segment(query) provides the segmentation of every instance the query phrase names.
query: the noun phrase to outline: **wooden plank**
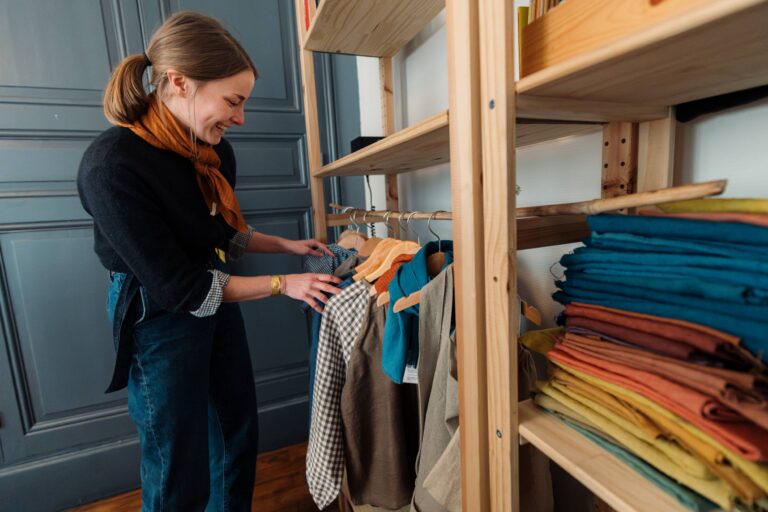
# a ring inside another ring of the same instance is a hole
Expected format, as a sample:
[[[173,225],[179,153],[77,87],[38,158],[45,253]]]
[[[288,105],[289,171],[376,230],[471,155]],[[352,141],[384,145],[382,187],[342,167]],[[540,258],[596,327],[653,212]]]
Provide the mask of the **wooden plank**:
[[[454,213],[453,229],[455,262],[454,267],[456,304],[455,308],[460,410],[462,511],[489,511],[488,421],[486,378],[484,262],[481,141],[479,35],[478,0],[448,0],[446,12],[449,105],[452,122],[450,128],[451,185],[452,206]]]
[[[590,232],[586,222],[586,217],[581,215],[574,215],[570,216],[542,217],[521,218],[517,220],[517,250],[529,249],[570,243],[581,242]]]
[[[480,35],[482,148],[485,259],[486,353],[487,374],[490,501],[490,512],[516,511],[520,509],[517,422],[518,385],[517,378],[517,347],[515,341],[519,334],[520,307],[517,298],[516,238],[515,109],[514,78],[510,72],[514,66],[513,15],[514,3],[507,0],[479,0]]]
[[[322,167],[315,172],[315,177],[369,175],[394,175],[448,162],[450,158],[449,139],[449,115],[446,111],[397,132],[388,137]],[[558,139],[566,136],[583,134],[601,129],[600,125],[586,124],[532,123],[528,122],[518,133],[516,144],[522,146]],[[388,209],[396,211],[399,207],[395,202],[397,198],[397,187],[391,180],[388,184]]]
[[[638,160],[637,191],[640,192],[669,187],[673,185],[676,131],[677,123],[675,119],[674,109],[670,109],[669,114],[663,119],[648,122],[640,123],[638,139]]]
[[[305,48],[315,51],[378,57],[392,57],[444,8],[446,0],[322,0],[305,41]]]
[[[663,118],[667,115],[668,107],[661,105],[644,105],[640,103],[626,103],[595,101],[569,98],[536,96],[528,94],[521,94],[519,92],[516,102],[516,113],[518,117],[531,119],[603,122],[614,121],[645,121]]]
[[[569,137],[583,135],[596,132],[602,130],[602,125],[598,124],[546,124],[540,123],[530,124],[528,123],[522,124],[518,122],[516,128],[516,147],[519,148]]]
[[[448,113],[443,112],[395,133],[384,139],[333,162],[315,171],[314,177],[363,175],[370,174],[396,174],[448,162],[450,153],[449,146]]]
[[[622,512],[638,512],[655,510],[669,512],[681,512],[685,510],[677,501],[644,478],[628,466],[593,442],[568,427],[555,417],[539,409],[529,400],[519,404],[519,435],[532,444],[617,511]]]
[[[768,39],[765,28],[768,24],[768,0],[702,0],[697,8],[671,16],[644,29],[575,55],[523,78],[517,84],[518,94],[649,105],[671,105],[761,85],[768,83]],[[639,0],[612,2],[605,0],[606,5],[615,5],[616,10]],[[569,0],[570,7],[577,10],[584,0]],[[570,27],[576,34],[580,19],[569,20]],[[558,15],[559,8],[550,14]]]
[[[524,77],[595,48],[606,45],[677,15],[683,15],[692,10],[700,7],[706,2],[712,3],[718,0],[668,0],[661,2],[650,2],[646,0],[580,0],[566,2],[543,19],[539,19],[529,24],[523,31],[521,45],[522,60],[520,77]]]
[[[301,42],[305,33],[304,14],[304,0],[295,0],[295,9],[297,29],[299,40],[299,50],[301,73],[301,83],[306,129],[307,150],[310,178],[310,190],[312,205],[312,212],[315,234],[315,238],[323,242],[327,240],[327,230],[325,214],[325,206],[324,183],[322,177],[316,175],[317,170],[322,167],[322,155],[317,107],[317,101],[314,64],[311,52],[301,47]]]
[[[384,57],[379,60],[380,69],[382,129],[385,136],[389,136],[395,133],[394,87],[393,78],[392,57]],[[398,180],[397,175],[391,174],[385,177],[386,199],[386,209],[390,211],[395,211],[399,210],[399,199]],[[391,236],[395,238],[400,238],[400,232],[399,224],[391,224],[392,229]]]

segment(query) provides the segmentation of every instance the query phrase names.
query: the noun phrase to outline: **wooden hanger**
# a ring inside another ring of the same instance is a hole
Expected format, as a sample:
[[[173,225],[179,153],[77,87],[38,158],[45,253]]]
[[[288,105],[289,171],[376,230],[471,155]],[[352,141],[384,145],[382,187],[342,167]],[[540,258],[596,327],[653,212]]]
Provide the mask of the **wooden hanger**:
[[[385,259],[378,267],[365,274],[365,279],[371,283],[386,273],[392,266],[394,260],[400,256],[408,254],[416,254],[422,247],[414,241],[401,241],[390,250]]]
[[[359,227],[354,217],[354,212],[350,216],[350,220],[358,229],[348,229],[342,232],[336,242],[337,245],[346,249],[353,249],[359,252],[369,238],[359,231]]]

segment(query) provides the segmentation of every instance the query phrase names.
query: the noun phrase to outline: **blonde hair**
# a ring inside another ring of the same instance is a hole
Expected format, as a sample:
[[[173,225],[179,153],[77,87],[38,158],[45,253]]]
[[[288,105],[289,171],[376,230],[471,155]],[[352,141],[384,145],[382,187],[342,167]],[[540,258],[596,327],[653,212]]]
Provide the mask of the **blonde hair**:
[[[113,72],[105,90],[103,106],[106,118],[114,124],[131,124],[143,115],[148,107],[148,93],[144,90],[143,79],[144,71],[151,65],[150,83],[162,95],[167,84],[167,71],[172,68],[195,81],[202,82],[225,78],[250,69],[258,79],[258,72],[250,58],[238,41],[216,19],[191,11],[182,11],[168,18],[152,36],[145,54],[132,55],[124,59]]]

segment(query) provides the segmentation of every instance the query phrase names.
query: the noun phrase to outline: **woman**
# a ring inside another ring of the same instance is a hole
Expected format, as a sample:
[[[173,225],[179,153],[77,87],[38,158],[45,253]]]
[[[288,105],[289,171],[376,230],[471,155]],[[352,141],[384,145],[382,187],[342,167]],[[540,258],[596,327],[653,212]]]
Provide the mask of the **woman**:
[[[104,108],[106,117],[117,126],[102,133],[85,152],[77,178],[82,205],[94,219],[95,251],[111,276],[108,306],[118,355],[109,392],[127,386],[129,412],[138,429],[141,446],[142,501],[145,510],[250,510],[257,449],[257,424],[254,382],[242,317],[237,302],[282,294],[304,301],[320,312],[328,294],[337,294],[338,278],[321,274],[245,277],[228,275],[224,261],[250,251],[320,256],[331,252],[316,240],[292,241],[255,232],[245,222],[233,190],[235,183],[235,158],[230,144],[222,137],[228,128],[244,123],[244,105],[259,74],[241,45],[215,20],[197,13],[181,12],[168,19],[153,36],[145,54],[127,57],[115,70],[105,91]],[[146,94],[141,77],[149,67],[154,93]]]

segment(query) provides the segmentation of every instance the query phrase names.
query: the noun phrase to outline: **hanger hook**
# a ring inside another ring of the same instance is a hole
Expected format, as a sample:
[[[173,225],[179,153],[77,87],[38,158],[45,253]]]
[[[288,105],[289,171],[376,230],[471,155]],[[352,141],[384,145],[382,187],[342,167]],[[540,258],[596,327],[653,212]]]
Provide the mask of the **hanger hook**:
[[[367,211],[363,211],[363,225],[366,226],[367,226],[367,216],[369,212]],[[358,227],[358,231],[360,231],[359,226]],[[366,228],[367,230],[367,227]],[[366,233],[367,235],[367,232]]]
[[[407,225],[403,224],[402,220],[404,215],[400,212],[398,219],[397,217],[397,222],[399,227],[402,231],[401,236],[406,235],[410,232],[410,230]]]
[[[417,212],[415,211],[409,214],[406,219],[406,225],[409,226],[412,221],[413,217],[415,216]],[[420,233],[414,230],[410,230],[415,233],[416,233],[417,238],[417,242],[420,246],[421,245],[420,240]]]
[[[441,249],[441,239],[439,235],[432,229],[431,225],[431,221],[436,217],[438,213],[443,212],[442,210],[438,210],[438,211],[433,212],[431,216],[429,218],[427,223],[427,227],[430,232],[434,236],[436,237],[438,245],[438,252],[442,252]]]
[[[388,237],[392,234],[393,230],[392,226],[390,224],[390,218],[393,212],[389,210],[385,212],[384,217],[384,222],[387,229]]]

